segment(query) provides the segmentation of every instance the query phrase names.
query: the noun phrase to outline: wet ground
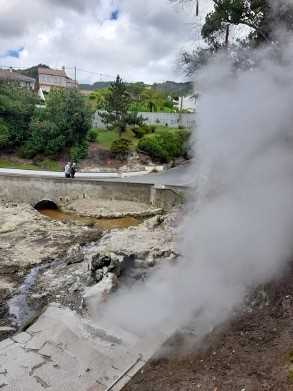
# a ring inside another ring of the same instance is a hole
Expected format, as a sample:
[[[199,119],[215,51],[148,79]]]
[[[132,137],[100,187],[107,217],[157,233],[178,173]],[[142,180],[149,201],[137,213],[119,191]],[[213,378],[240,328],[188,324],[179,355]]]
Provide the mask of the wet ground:
[[[16,287],[10,294],[7,289],[7,296],[1,286],[3,295],[0,298],[4,300],[0,303],[1,310],[0,317],[0,340],[12,334],[17,330],[21,329],[33,320],[43,309],[48,304],[53,301],[61,303],[75,310],[81,310],[81,290],[71,286],[80,281],[85,285],[86,273],[79,265],[68,265],[64,257],[68,246],[64,244],[63,251],[52,258],[41,262],[35,265],[27,266],[21,273],[17,267],[7,278],[11,278]],[[84,217],[72,212],[64,212],[58,209],[43,209],[38,211],[42,215],[47,217],[53,222],[65,222],[64,230],[68,230],[68,223],[71,228],[73,224],[82,227],[90,227],[96,229],[100,234],[105,231],[109,232],[114,229],[122,230],[133,226],[137,226],[144,221],[142,218],[127,217],[119,218],[104,218]],[[78,244],[80,241],[73,238],[71,245]],[[85,250],[87,241],[82,240]],[[89,235],[89,244],[92,240]],[[95,241],[99,238],[97,233]],[[57,285],[53,286],[56,280]]]
[[[142,218],[126,217],[120,218],[98,218],[81,216],[75,213],[65,212],[58,209],[43,209],[39,210],[41,214],[46,216],[53,220],[58,221],[69,222],[67,221],[73,222],[80,225],[94,226],[99,229],[104,230],[119,229],[128,228],[131,226],[136,226],[140,224],[143,220]]]

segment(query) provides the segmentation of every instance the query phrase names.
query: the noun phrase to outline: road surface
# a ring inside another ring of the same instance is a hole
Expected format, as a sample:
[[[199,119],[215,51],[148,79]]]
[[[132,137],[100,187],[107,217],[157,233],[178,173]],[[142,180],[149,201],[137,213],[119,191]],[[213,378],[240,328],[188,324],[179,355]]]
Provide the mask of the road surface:
[[[192,165],[185,165],[176,168],[170,169],[164,172],[156,174],[149,174],[131,173],[127,174],[111,173],[76,173],[76,179],[87,179],[96,180],[125,182],[157,184],[173,186],[187,186],[192,184],[193,180]],[[0,175],[13,175],[34,176],[47,177],[64,178],[64,172],[42,171],[31,170],[9,169],[1,168],[0,171]]]

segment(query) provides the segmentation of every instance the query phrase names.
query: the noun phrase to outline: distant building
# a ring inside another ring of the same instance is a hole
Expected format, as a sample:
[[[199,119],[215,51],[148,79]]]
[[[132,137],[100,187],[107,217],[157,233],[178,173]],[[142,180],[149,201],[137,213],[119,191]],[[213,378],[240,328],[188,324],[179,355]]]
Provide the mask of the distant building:
[[[193,95],[194,96],[180,97],[179,96],[178,100],[174,101],[175,106],[180,110],[182,111],[182,110],[190,112],[195,112],[196,110],[196,106],[197,96]]]
[[[44,67],[38,67],[37,72],[37,79],[36,88],[38,92],[40,88],[44,92],[49,92],[53,89],[75,88],[78,85],[75,81],[68,77],[66,73],[64,68],[60,70],[53,69]]]
[[[4,82],[9,84],[13,84],[26,88],[33,90],[35,87],[35,79],[21,74],[17,72],[12,69],[0,69],[0,82]]]

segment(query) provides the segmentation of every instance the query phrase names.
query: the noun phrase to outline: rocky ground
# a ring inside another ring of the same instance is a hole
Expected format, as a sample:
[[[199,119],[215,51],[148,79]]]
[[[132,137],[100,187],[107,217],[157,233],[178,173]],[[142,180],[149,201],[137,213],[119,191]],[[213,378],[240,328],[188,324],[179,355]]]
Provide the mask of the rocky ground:
[[[290,268],[282,278],[256,290],[252,296],[234,318],[210,334],[194,348],[185,354],[181,347],[185,345],[184,336],[175,338],[168,344],[169,352],[166,358],[153,359],[144,368],[122,391],[193,391],[197,390],[208,391],[288,391],[293,390],[293,262]]]
[[[7,317],[8,313],[7,300],[15,293],[29,271],[38,264],[48,264],[55,260],[62,259],[73,242],[84,243],[97,239],[101,236],[101,232],[96,229],[86,227],[82,227],[69,223],[54,222],[42,216],[29,205],[2,202],[0,205],[0,312],[0,339],[12,332],[11,323]]]
[[[96,304],[104,300],[107,295],[121,284],[130,284],[145,277],[152,269],[158,261],[175,259],[176,255],[175,248],[175,228],[173,227],[175,215],[168,216],[157,216],[147,220],[140,225],[121,230],[116,229],[104,233],[99,241],[94,241],[85,246],[75,245],[69,248],[64,262],[49,268],[39,275],[34,286],[30,291],[30,304],[35,308],[53,301],[69,307],[79,312],[83,312],[87,310],[88,305],[93,297]]]
[[[174,216],[163,216],[159,215],[147,220],[139,225],[124,229],[115,229],[102,232],[96,229],[69,222],[53,221],[45,217],[28,205],[8,203],[1,203],[0,208],[0,298],[1,302],[0,321],[0,340],[15,332],[20,326],[24,326],[50,302],[58,302],[79,312],[86,312],[87,308],[92,297],[97,301],[101,300],[121,283],[129,283],[143,277],[156,263],[161,258],[172,259],[176,257],[175,248]],[[143,213],[143,207],[132,205],[138,212]],[[8,312],[9,307],[17,319],[12,319]],[[114,207],[111,213],[118,213]]]
[[[146,220],[140,225],[123,229],[117,229],[102,233],[97,230],[70,223],[54,222],[42,216],[28,205],[18,205],[11,203],[1,203],[0,208],[0,320],[0,339],[12,334],[17,327],[8,316],[7,300],[18,291],[19,286],[32,274],[31,284],[26,285],[24,308],[27,304],[36,315],[50,302],[57,302],[86,315],[91,308],[106,300],[109,294],[123,284],[130,285],[139,279],[144,279],[153,271],[158,263],[171,261],[177,258],[175,242],[175,229],[178,224],[178,212],[167,215],[159,215]],[[197,344],[183,333],[172,338],[164,348],[165,355],[160,354],[147,364],[124,389],[124,391],[192,391],[196,390],[211,391],[293,391],[293,262],[283,277],[257,289],[245,302],[234,318],[211,333]],[[188,343],[190,344],[187,354],[185,349]]]

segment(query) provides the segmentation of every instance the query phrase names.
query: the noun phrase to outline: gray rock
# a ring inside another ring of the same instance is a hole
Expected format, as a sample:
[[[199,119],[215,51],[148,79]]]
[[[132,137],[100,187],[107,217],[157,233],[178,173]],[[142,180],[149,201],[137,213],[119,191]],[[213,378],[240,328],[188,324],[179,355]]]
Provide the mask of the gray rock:
[[[94,256],[93,257],[91,263],[91,271],[93,272],[104,267],[108,267],[109,266],[111,262],[111,257],[108,255],[98,254]]]
[[[101,270],[97,270],[95,273],[95,280],[97,283],[101,281],[103,279],[104,275],[104,274],[103,270],[99,269]]]
[[[120,276],[121,272],[121,263],[118,258],[113,258],[112,257],[111,262],[108,268],[108,272],[110,272],[114,274],[118,277]]]
[[[82,263],[84,260],[84,255],[81,248],[79,244],[73,246],[68,250],[67,254],[66,259],[67,266],[68,265],[79,263]]]

